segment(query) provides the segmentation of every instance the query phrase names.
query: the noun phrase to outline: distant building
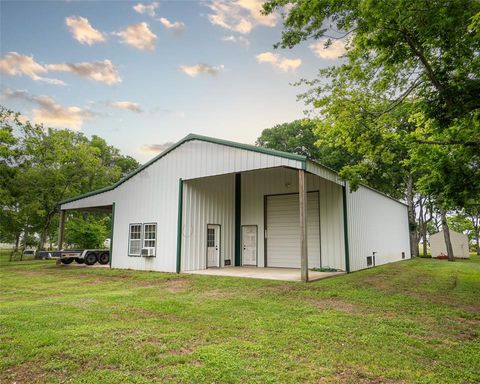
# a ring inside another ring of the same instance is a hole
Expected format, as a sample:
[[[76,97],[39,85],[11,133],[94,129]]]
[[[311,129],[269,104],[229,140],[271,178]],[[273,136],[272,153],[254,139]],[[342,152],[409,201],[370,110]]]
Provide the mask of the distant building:
[[[450,236],[453,249],[454,256],[457,258],[469,258],[469,244],[467,235],[450,230]],[[437,233],[430,236],[430,248],[432,257],[447,256],[446,244],[444,237],[444,233],[445,232],[441,231]]]

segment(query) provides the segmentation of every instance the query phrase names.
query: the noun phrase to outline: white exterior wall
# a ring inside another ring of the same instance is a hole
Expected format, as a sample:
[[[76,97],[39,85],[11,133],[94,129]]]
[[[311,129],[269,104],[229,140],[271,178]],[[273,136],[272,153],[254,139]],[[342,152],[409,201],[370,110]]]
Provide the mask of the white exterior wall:
[[[403,204],[361,185],[356,192],[349,193],[347,184],[347,206],[348,228],[350,263],[350,271],[356,271],[367,267],[366,258],[375,252],[375,266],[391,262],[402,260],[402,252],[405,252],[405,259],[410,258],[409,234],[407,207]]]
[[[224,175],[192,180],[184,182],[183,201],[182,259],[181,266],[182,271],[206,269],[206,252],[207,224],[217,224],[221,226],[220,241],[220,264],[223,268],[225,259],[231,260],[231,265],[234,265],[235,205],[235,192],[234,188],[235,174]]]
[[[450,237],[453,249],[454,257],[459,258],[469,258],[469,249],[468,236],[462,233],[460,233],[450,230]],[[430,252],[432,257],[437,257],[441,255],[447,255],[446,245],[443,231],[438,232],[438,233],[431,235],[429,240],[430,244]]]
[[[298,193],[298,171],[285,168],[277,168],[242,174],[241,188],[242,200],[241,225],[258,225],[258,267],[264,267],[264,250],[265,246],[264,237],[264,196],[285,193]],[[315,175],[307,174],[307,191],[319,191],[320,197],[320,221],[322,266],[328,266],[343,270],[345,269],[345,256],[343,222],[342,187],[332,182],[323,179]]]
[[[115,203],[115,213],[112,255],[112,267],[146,270],[168,271],[175,272],[176,266],[178,203],[179,179],[186,180],[222,174],[226,174],[270,167],[285,166],[302,169],[302,162],[228,146],[199,140],[192,140],[184,143],[112,190],[62,205],[61,209],[84,208]],[[149,258],[128,256],[129,223],[150,223],[157,222],[157,238],[156,257]]]

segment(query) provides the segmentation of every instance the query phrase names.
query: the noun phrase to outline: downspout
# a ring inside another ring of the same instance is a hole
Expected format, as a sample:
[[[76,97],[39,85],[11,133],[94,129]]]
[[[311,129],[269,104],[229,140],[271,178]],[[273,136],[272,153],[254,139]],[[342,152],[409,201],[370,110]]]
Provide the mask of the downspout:
[[[183,181],[180,177],[179,182],[179,186],[178,207],[177,230],[177,244],[176,267],[176,273],[180,273],[181,269],[181,254],[182,232],[183,222],[182,224],[183,216]]]
[[[348,227],[347,203],[347,198],[346,185],[344,185],[343,187],[342,185],[343,205],[343,211],[344,229],[344,233],[345,255],[345,268],[347,273],[351,272],[350,271],[350,263],[349,248]]]
[[[112,256],[113,246],[114,230],[115,212],[115,202],[113,202],[112,207],[111,229],[109,256],[109,263],[110,269],[112,266]]]

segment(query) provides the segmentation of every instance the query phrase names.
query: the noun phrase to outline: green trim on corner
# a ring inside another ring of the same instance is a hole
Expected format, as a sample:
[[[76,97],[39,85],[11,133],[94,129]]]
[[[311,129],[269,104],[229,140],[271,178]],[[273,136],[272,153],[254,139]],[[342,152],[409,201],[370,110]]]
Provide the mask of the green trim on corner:
[[[180,273],[181,269],[181,254],[182,232],[183,222],[182,224],[183,216],[183,181],[180,177],[179,181],[179,185],[178,208],[177,231],[177,244],[176,267],[176,273]]]
[[[347,203],[347,198],[346,187],[342,185],[343,207],[344,232],[345,254],[345,261],[346,273],[350,272],[350,263],[349,248],[348,227]]]
[[[111,186],[106,187],[71,198],[61,201],[57,204],[64,204],[112,190],[125,182],[137,174],[181,145],[189,141],[197,140],[226,146],[236,148],[243,149],[255,152],[274,156],[302,162],[303,169],[306,169],[306,157],[302,155],[294,154],[256,146],[252,145],[239,143],[195,134],[190,134],[185,137],[149,161],[121,179],[121,180]]]
[[[240,266],[241,262],[241,173],[235,173],[235,216],[234,220],[235,226],[235,238],[234,245],[235,243],[234,254],[234,266]]]
[[[113,202],[112,205],[111,227],[110,245],[109,254],[109,265],[111,269],[112,259],[113,245],[114,229],[115,211],[115,202]]]

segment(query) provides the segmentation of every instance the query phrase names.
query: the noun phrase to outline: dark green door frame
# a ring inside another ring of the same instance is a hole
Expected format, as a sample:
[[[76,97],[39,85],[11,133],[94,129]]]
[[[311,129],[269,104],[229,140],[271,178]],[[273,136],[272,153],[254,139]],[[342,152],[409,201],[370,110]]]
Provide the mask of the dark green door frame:
[[[235,176],[235,216],[234,220],[235,224],[235,229],[234,266],[241,266],[241,173],[236,173]]]

